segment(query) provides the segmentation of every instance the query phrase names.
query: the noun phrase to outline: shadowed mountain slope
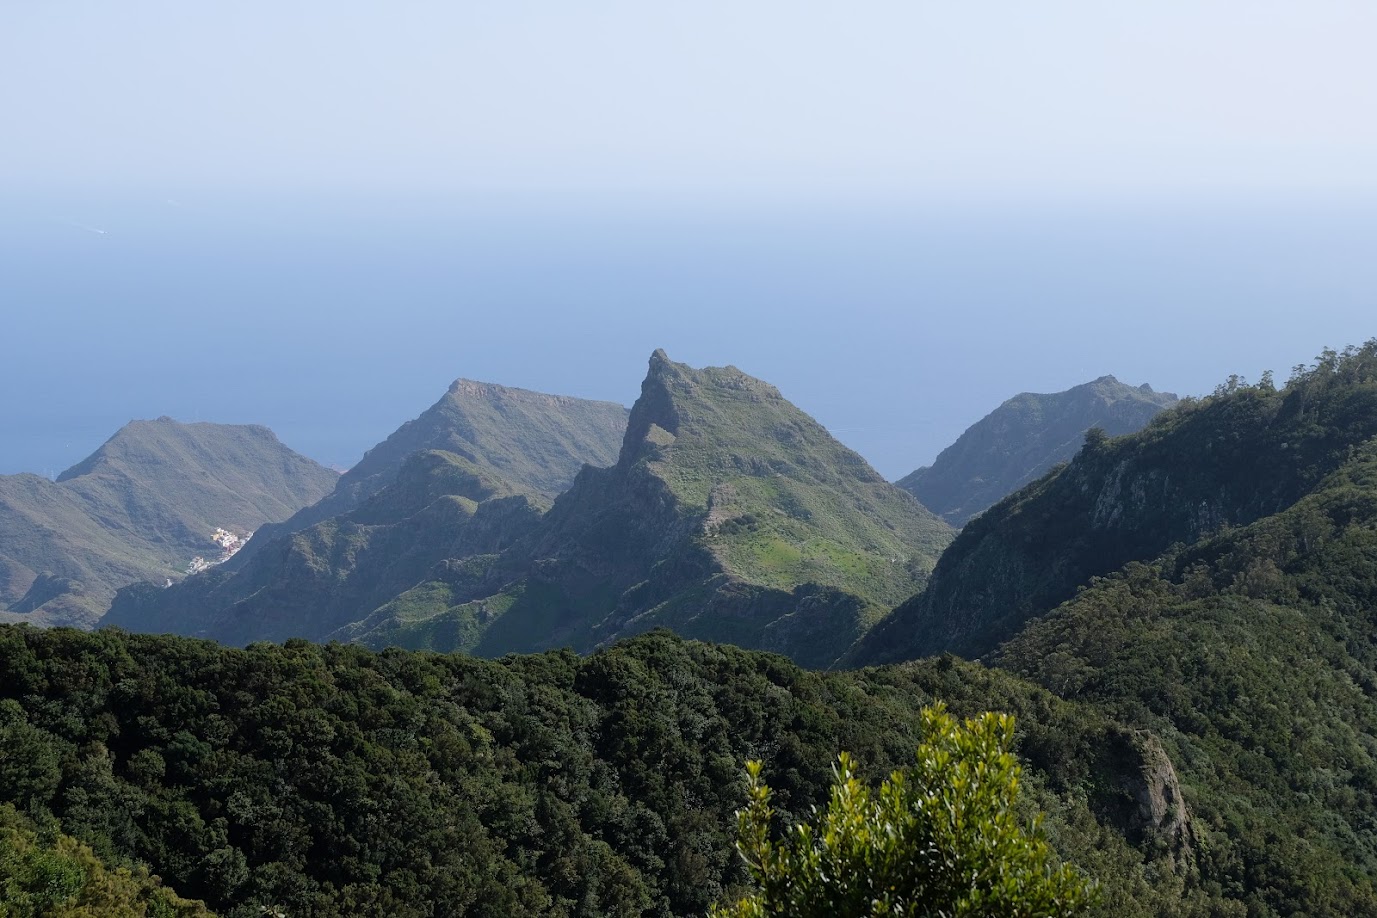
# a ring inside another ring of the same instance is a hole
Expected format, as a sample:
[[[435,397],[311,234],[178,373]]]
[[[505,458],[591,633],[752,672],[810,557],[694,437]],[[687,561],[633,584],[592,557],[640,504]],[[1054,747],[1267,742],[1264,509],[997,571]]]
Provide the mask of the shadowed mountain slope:
[[[334,491],[318,503],[304,509],[281,524],[265,528],[229,565],[231,570],[242,566],[275,538],[354,510],[393,481],[408,456],[423,450],[441,450],[461,457],[478,472],[510,482],[516,489],[551,499],[567,488],[583,465],[605,466],[614,462],[627,424],[627,408],[615,403],[586,400],[458,379],[436,403],[367,452],[360,462],[341,476]]]
[[[817,666],[829,663],[886,609],[922,582],[951,535],[949,529],[768,385],[733,368],[691,369],[656,351],[631,417],[616,466],[585,469],[529,538],[489,564],[455,564],[337,636],[369,643],[471,650],[486,655],[570,645],[583,651],[617,637],[664,625],[684,635],[772,649]]]
[[[1377,743],[1377,384],[1376,341],[1340,353],[1328,352],[1277,392],[1268,380],[1252,387],[1233,379],[1212,397],[1167,411],[1139,434],[1111,441],[1094,435],[1072,464],[1008,499],[968,526],[943,559],[925,595],[899,609],[861,643],[853,659],[890,659],[949,647],[975,656],[1159,739],[1192,817],[1190,829],[1201,888],[1235,901],[1208,914],[1345,916],[1377,913]]]
[[[121,591],[101,624],[151,632],[167,632],[212,638],[233,644],[298,637],[320,638],[363,617],[425,578],[435,565],[447,559],[498,553],[535,527],[545,506],[543,498],[524,493],[459,456],[434,449],[411,454],[391,482],[354,510],[272,540],[237,571],[212,570],[166,589],[152,584],[136,584]]]
[[[55,482],[33,475],[0,476],[0,610],[8,609],[10,620],[90,625],[119,587],[135,581],[181,577],[195,556],[218,557],[222,550],[210,537],[220,527],[243,538],[268,521],[279,520],[328,493],[340,476],[287,448],[266,427],[182,423],[163,418],[129,423],[87,459],[63,473]]]
[[[991,656],[992,663],[1032,679],[1061,695],[1154,733],[1175,763],[1202,842],[1204,876],[1223,887],[1246,886],[1249,914],[1377,915],[1377,835],[1377,608],[1377,440],[1368,440],[1306,496],[1277,514],[1093,581],[1075,597],[1024,629]]]
[[[1041,477],[1056,464],[1070,460],[1080,448],[1087,430],[1098,427],[1113,437],[1141,430],[1159,411],[1177,402],[1175,394],[1154,392],[1150,386],[1130,387],[1108,375],[1066,391],[1052,394],[1023,393],[1008,400],[970,428],[940,454],[932,466],[921,468],[895,483],[957,528],[1007,495]]]
[[[1141,432],[1112,440],[1094,431],[1071,463],[1007,498],[967,525],[940,561],[925,591],[902,605],[871,631],[848,658],[859,664],[904,659],[946,651],[974,657],[989,652],[1028,622],[1069,598],[1093,576],[1109,574],[1132,560],[1151,560],[1175,543],[1190,544],[1230,526],[1241,526],[1284,509],[1309,492],[1377,430],[1377,344],[1339,354],[1327,352],[1313,369],[1300,374],[1280,391],[1269,382],[1249,387],[1235,380],[1208,399],[1186,401],[1159,415]]]

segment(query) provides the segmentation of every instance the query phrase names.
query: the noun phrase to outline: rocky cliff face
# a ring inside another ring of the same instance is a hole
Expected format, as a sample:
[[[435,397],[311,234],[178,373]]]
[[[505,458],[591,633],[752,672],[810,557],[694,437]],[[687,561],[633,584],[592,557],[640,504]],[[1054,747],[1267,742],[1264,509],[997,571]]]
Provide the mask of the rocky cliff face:
[[[1059,463],[1069,461],[1080,448],[1086,431],[1097,427],[1113,437],[1141,430],[1157,413],[1178,401],[1172,393],[1157,393],[1149,386],[1130,387],[1109,375],[1063,392],[1051,394],[1024,393],[1010,399],[962,434],[958,440],[940,454],[932,466],[921,468],[896,482],[952,525],[959,527],[1007,495],[1037,479]]]

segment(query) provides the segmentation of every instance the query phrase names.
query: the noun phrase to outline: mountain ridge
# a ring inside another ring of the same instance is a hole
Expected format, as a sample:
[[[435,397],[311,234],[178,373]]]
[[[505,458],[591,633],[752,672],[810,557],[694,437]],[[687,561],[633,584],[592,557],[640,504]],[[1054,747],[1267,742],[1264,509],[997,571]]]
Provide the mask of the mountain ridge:
[[[0,476],[0,600],[11,612],[35,623],[89,625],[118,587],[140,579],[180,577],[197,554],[218,555],[222,549],[211,540],[214,529],[225,528],[243,537],[270,520],[283,518],[329,491],[339,475],[285,447],[267,427],[252,425],[184,424],[165,416],[153,421],[130,421],[90,455],[51,481],[34,475]],[[30,587],[40,592],[26,598]]]
[[[1097,427],[1114,436],[1135,432],[1145,426],[1156,413],[1179,400],[1173,393],[1158,393],[1149,385],[1131,387],[1108,375],[1061,392],[1044,394],[1027,392],[1014,396],[972,426],[938,456],[933,465],[921,468],[895,482],[957,528],[1011,493],[1038,478],[1059,462],[1069,461],[1078,450],[1086,430]]]
[[[364,454],[361,460],[341,476],[334,492],[280,524],[267,527],[230,564],[230,570],[241,568],[268,542],[356,509],[391,482],[408,456],[425,449],[449,452],[548,500],[566,488],[584,464],[609,464],[615,460],[629,411],[618,403],[593,401],[459,378],[450,384],[445,394],[417,417],[406,422]]]

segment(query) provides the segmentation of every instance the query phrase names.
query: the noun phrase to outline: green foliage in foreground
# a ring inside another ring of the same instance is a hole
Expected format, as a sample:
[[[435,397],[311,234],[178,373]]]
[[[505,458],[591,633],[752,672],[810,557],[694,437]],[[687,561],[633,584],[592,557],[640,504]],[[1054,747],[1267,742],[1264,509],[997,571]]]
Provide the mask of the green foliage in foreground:
[[[1015,726],[1011,716],[988,713],[960,724],[940,704],[922,711],[924,738],[918,747],[915,766],[894,772],[874,793],[859,779],[853,757],[843,752],[835,769],[828,806],[813,825],[797,825],[788,842],[771,841],[771,791],[762,779],[762,762],[748,762],[749,804],[739,815],[738,847],[759,890],[728,907],[713,908],[713,918],[763,918],[770,915],[810,918],[931,915],[1035,918],[1084,914],[1094,895],[1094,888],[1070,866],[1057,866],[1050,846],[1035,831],[1026,831],[1015,808],[1021,770],[1011,751]]]
[[[56,830],[41,830],[7,803],[0,806],[0,918],[207,918],[211,915],[201,903],[181,899],[144,870],[112,869],[100,861],[89,847]]]

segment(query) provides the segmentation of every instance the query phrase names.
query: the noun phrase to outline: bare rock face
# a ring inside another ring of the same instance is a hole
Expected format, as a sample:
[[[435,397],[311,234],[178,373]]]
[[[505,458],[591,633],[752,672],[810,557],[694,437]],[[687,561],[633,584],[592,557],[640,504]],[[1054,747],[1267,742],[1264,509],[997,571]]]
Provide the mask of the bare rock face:
[[[1183,796],[1175,768],[1157,736],[1147,731],[1133,730],[1120,733],[1114,737],[1109,754],[1114,761],[1115,806],[1110,808],[1116,827],[1136,844],[1166,856],[1178,874],[1190,874],[1196,871],[1196,835],[1192,816]]]

